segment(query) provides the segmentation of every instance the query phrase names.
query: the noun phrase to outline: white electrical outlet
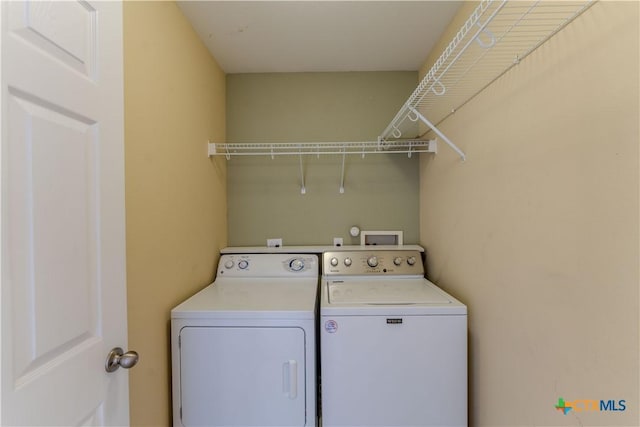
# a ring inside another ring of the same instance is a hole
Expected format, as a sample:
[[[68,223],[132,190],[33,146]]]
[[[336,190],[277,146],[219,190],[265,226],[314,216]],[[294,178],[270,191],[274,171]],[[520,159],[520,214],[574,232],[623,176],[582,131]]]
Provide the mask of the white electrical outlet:
[[[334,237],[333,240],[333,245],[336,246],[342,246],[343,244],[343,238],[339,237]]]
[[[271,239],[267,239],[267,247],[282,247],[282,238],[273,238]]]

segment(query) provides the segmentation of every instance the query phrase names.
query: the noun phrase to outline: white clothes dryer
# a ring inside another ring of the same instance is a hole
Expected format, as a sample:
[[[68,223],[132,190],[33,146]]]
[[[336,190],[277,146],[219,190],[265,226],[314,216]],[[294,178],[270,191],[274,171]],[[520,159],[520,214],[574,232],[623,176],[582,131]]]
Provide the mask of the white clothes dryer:
[[[450,426],[467,426],[467,307],[424,278],[424,270],[419,251],[390,250],[379,251],[365,250],[323,253],[323,275],[321,281],[320,349],[321,357],[321,414],[323,427],[383,426],[387,427]]]
[[[316,316],[318,277],[318,259],[316,255],[268,254],[221,255],[216,281],[175,308],[171,312],[173,426],[290,426],[303,427],[316,425]]]

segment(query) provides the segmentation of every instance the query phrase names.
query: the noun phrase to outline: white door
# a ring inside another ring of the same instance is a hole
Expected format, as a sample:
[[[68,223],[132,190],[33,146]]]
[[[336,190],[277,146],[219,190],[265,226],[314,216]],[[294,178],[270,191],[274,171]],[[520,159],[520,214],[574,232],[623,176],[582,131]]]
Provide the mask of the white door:
[[[294,426],[301,427],[306,425],[305,348],[305,334],[303,329],[295,327],[184,327],[180,332],[180,372],[179,391],[181,422],[183,426],[226,426]]]
[[[128,425],[128,374],[123,368],[111,373],[105,372],[105,359],[110,349],[117,346],[126,348],[126,318],[123,139],[122,5],[118,2],[53,1],[32,2],[2,2],[0,15],[2,128],[1,133],[1,320],[2,324],[1,425]]]

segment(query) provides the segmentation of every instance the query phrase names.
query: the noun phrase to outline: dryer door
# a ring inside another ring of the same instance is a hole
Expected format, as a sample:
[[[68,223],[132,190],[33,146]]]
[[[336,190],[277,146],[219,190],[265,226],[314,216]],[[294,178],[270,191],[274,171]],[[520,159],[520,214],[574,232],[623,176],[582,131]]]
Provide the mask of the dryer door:
[[[181,407],[183,426],[305,426],[305,334],[303,329],[295,327],[184,327],[180,334]]]

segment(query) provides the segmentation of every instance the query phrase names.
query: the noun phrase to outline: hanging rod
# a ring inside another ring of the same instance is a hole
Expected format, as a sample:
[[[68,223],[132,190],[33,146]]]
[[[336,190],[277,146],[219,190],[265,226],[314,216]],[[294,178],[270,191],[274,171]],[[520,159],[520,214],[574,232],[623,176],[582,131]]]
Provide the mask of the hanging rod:
[[[312,142],[278,143],[208,143],[208,156],[225,156],[228,160],[233,156],[278,156],[327,155],[359,155],[363,157],[368,154],[407,154],[409,158],[414,153],[437,153],[437,142],[433,140],[415,140],[345,142]]]
[[[410,129],[414,131],[415,127],[406,128],[418,119],[443,140],[464,159],[465,154],[436,127],[446,118],[468,102],[590,7],[595,1],[551,1],[547,0],[529,1],[482,0],[392,120],[378,138],[384,142],[399,138]]]

